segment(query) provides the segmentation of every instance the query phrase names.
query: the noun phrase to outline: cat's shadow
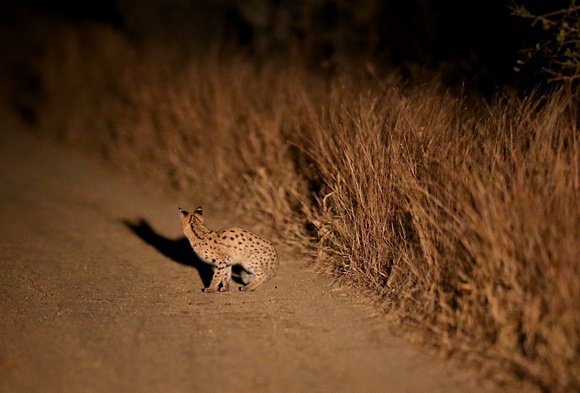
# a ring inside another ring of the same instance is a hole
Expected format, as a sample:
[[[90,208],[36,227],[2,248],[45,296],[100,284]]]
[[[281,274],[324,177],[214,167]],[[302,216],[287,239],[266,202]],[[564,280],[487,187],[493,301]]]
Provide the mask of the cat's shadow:
[[[157,233],[145,219],[141,218],[135,221],[123,220],[123,224],[129,229],[138,237],[146,243],[152,246],[163,255],[180,264],[192,267],[197,270],[205,289],[210,285],[213,275],[213,267],[205,263],[194,253],[188,240],[185,236],[175,239],[169,239]],[[244,285],[241,275],[243,268],[239,265],[232,266],[232,280],[239,284]]]
[[[211,266],[203,262],[193,251],[187,238],[183,237],[176,239],[170,239],[163,236],[156,232],[146,220],[141,218],[135,221],[123,220],[123,224],[142,240],[146,243],[152,246],[163,255],[180,264],[192,267],[196,269],[203,283],[204,287],[208,287],[211,282],[213,274],[213,270]]]

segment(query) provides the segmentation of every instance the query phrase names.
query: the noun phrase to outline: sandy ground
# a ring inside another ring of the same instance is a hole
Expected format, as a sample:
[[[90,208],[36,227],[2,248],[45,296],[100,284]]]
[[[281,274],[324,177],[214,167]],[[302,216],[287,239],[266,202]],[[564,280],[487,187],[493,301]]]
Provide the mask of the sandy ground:
[[[101,163],[31,135],[4,129],[0,133],[0,392],[439,392],[480,392],[507,391],[480,380],[451,363],[433,357],[389,333],[386,322],[348,291],[336,289],[328,278],[313,273],[306,264],[290,255],[282,255],[278,276],[252,293],[205,294],[200,291],[212,272],[193,263],[192,254],[181,233],[177,206],[194,209],[195,203],[163,197],[161,193],[110,171]],[[204,206],[207,225],[216,229],[236,224],[225,221],[209,206]]]

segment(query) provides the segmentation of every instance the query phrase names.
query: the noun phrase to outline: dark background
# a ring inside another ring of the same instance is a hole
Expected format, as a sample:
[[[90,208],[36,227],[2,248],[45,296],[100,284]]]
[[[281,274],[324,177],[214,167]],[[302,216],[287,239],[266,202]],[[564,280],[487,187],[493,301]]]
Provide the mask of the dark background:
[[[533,62],[518,74],[514,70],[519,50],[532,46],[541,38],[541,29],[531,29],[530,21],[512,16],[508,7],[514,2],[501,0],[474,1],[456,0],[363,0],[359,1],[285,0],[93,0],[81,2],[28,0],[19,2],[11,0],[1,5],[2,23],[9,24],[18,13],[41,13],[59,18],[68,23],[96,22],[109,25],[124,32],[136,42],[156,41],[177,47],[182,53],[191,54],[208,49],[217,43],[223,47],[240,49],[250,54],[259,62],[291,53],[304,59],[311,67],[332,71],[344,63],[359,63],[399,70],[403,76],[437,75],[447,84],[475,88],[484,94],[493,93],[506,86],[526,89],[543,80],[538,75],[541,65]],[[518,2],[537,14],[566,7],[570,3],[564,0],[552,1],[527,0]]]

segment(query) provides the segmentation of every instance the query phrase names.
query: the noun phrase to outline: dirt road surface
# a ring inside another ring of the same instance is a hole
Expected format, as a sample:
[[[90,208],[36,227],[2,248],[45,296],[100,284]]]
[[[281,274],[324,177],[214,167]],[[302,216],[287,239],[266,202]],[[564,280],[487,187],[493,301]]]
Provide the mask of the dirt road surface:
[[[500,390],[447,362],[433,357],[389,333],[384,320],[346,291],[334,289],[330,280],[312,272],[304,261],[282,254],[278,276],[252,293],[204,294],[201,289],[212,273],[192,262],[193,257],[181,234],[177,206],[194,209],[195,201],[172,200],[161,193],[110,171],[99,161],[25,133],[0,131],[0,392],[413,392],[488,392]],[[216,229],[234,224],[225,220],[209,206],[204,206],[207,225]]]

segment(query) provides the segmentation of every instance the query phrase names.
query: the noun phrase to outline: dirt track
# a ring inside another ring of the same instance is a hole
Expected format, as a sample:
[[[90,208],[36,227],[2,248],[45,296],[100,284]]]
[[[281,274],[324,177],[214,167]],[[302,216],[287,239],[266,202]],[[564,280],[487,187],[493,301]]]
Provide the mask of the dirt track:
[[[144,186],[108,171],[101,163],[23,133],[0,132],[0,300],[0,392],[388,392],[483,392],[499,390],[439,359],[432,358],[387,331],[384,320],[372,316],[370,307],[358,303],[345,291],[333,289],[330,281],[311,272],[304,262],[283,254],[278,276],[252,293],[202,294],[202,279],[208,280],[208,270],[191,264],[191,253],[180,232],[177,206],[195,208],[195,201],[171,200]],[[215,228],[236,224],[218,220],[219,214],[205,205],[207,226]]]

